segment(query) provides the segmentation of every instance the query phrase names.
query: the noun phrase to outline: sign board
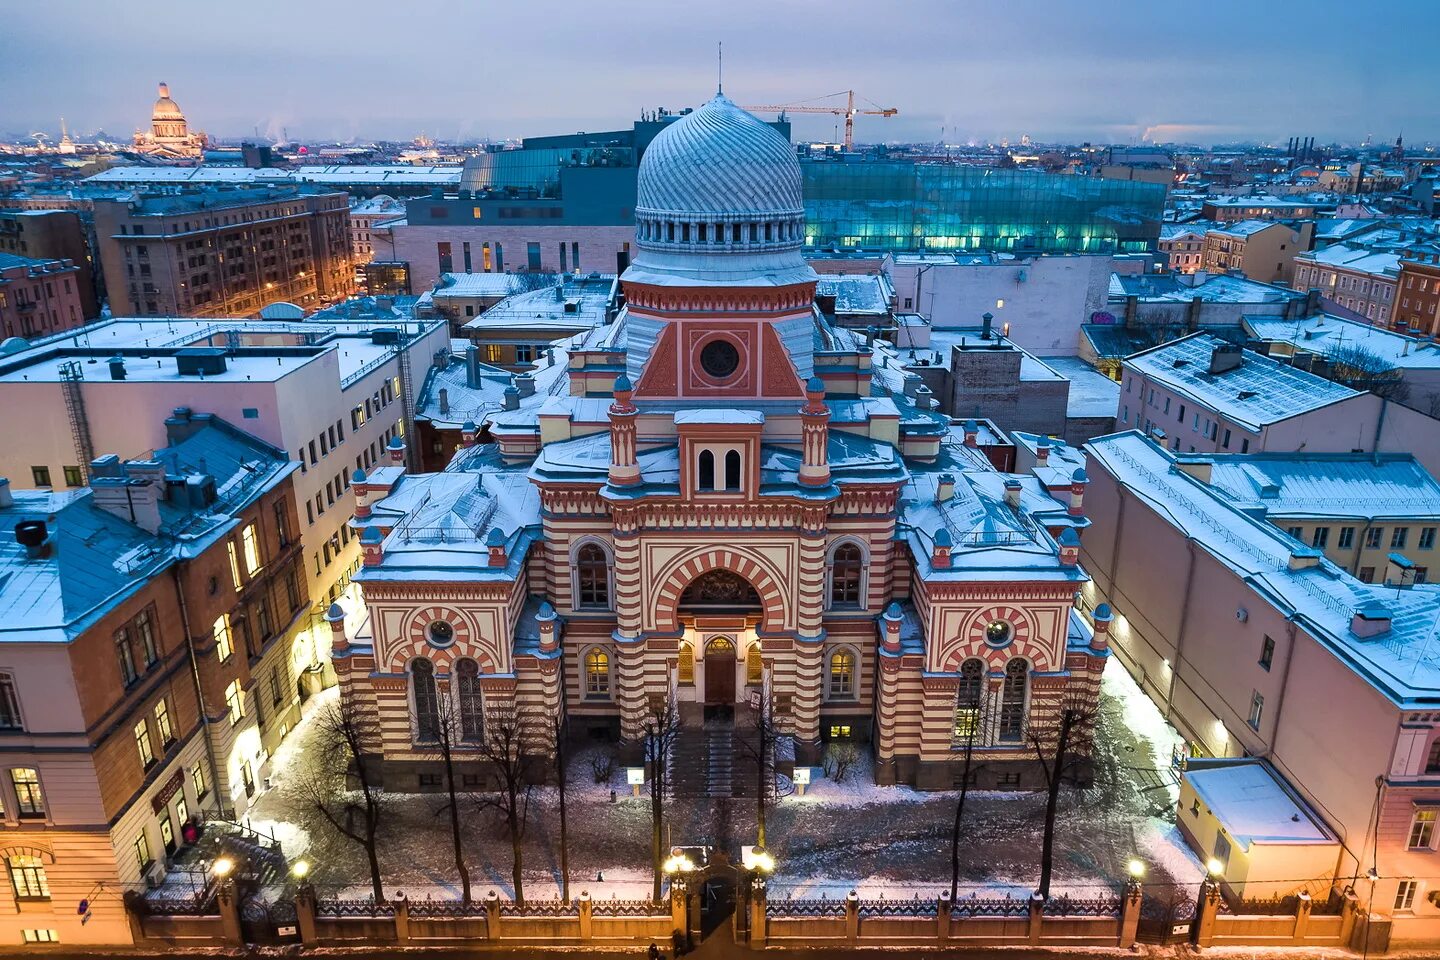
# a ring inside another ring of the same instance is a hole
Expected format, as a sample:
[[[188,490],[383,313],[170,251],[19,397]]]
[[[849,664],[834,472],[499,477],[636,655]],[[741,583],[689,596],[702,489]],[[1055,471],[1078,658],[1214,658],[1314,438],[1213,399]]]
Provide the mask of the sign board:
[[[294,925],[282,925],[277,927],[277,934],[282,937],[297,936],[298,934],[298,928]]]
[[[645,769],[642,767],[629,767],[627,770],[627,781],[628,785],[635,786],[643,785],[645,782]]]
[[[176,771],[158,790],[151,800],[153,810],[157,813],[164,809],[180,789],[183,782],[183,768]]]

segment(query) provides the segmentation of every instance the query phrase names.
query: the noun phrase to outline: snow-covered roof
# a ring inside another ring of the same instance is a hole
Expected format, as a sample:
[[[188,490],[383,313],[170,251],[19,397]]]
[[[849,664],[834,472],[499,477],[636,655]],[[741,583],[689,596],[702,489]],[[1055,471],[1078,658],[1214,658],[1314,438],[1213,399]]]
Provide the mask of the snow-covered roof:
[[[817,283],[816,296],[835,296],[835,314],[840,315],[885,317],[889,314],[894,296],[894,289],[888,274],[821,274]]]
[[[213,184],[292,183],[298,182],[366,185],[457,186],[460,180],[461,166],[400,165],[309,165],[290,168],[252,168],[240,166],[115,166],[85,179],[84,184],[176,183]]]
[[[483,273],[442,273],[431,294],[432,300],[442,300],[452,298],[501,298],[523,292],[534,279],[534,275],[521,275],[510,273]],[[558,281],[557,277],[547,275],[551,287]]]
[[[1278,303],[1303,298],[1305,293],[1228,274],[1197,274],[1189,275],[1172,273],[1163,275],[1143,274],[1132,275],[1112,274],[1109,285],[1109,298],[1123,300],[1126,296],[1135,295],[1142,302],[1189,302],[1197,296],[1202,302],[1245,303]]]
[[[1230,836],[1247,852],[1255,842],[1274,844],[1335,844],[1336,840],[1319,819],[1283,782],[1277,773],[1260,758],[1192,760],[1182,776]]]
[[[1119,407],[1120,384],[1101,373],[1083,359],[1078,357],[1045,357],[1042,362],[1068,380],[1070,384],[1067,405],[1067,417],[1076,418],[1115,417]]]
[[[1440,484],[1409,454],[1287,453],[1180,455],[1181,462],[1210,463],[1210,483],[1242,509],[1259,511],[1272,520],[1343,518],[1440,520]]]
[[[1249,219],[1211,227],[1207,232],[1238,239],[1246,239],[1253,235],[1275,227],[1287,230],[1294,229],[1287,224],[1279,221]]]
[[[1197,333],[1128,357],[1125,366],[1239,425],[1258,432],[1262,427],[1362,395],[1357,391],[1251,351],[1242,351],[1239,365],[1215,374],[1209,372],[1213,351],[1231,345],[1207,333]]]
[[[1086,444],[1093,474],[1101,469],[1248,585],[1258,601],[1267,602],[1296,623],[1377,690],[1402,707],[1434,709],[1440,702],[1440,584],[1420,584],[1407,588],[1363,583],[1323,557],[1294,570],[1291,559],[1299,545],[1279,528],[1246,512],[1220,491],[1178,469],[1174,455],[1135,430],[1095,439]],[[1351,630],[1352,617],[1363,607],[1390,617],[1390,630],[1368,638],[1357,637]]]
[[[533,378],[534,392],[518,397],[518,408],[513,411],[504,411],[505,392],[516,380],[511,371],[476,361],[474,376],[469,371],[468,351],[474,344],[463,344],[443,369],[431,367],[427,373],[416,401],[416,419],[427,421],[443,429],[458,429],[469,421],[480,427],[500,417],[513,424],[521,420],[534,421],[544,403],[552,397],[568,392],[568,340],[557,340],[546,354],[542,353],[528,374]],[[446,410],[441,412],[439,392],[443,388],[446,392]]]
[[[616,281],[613,275],[593,274],[585,277],[569,276],[551,286],[514,294],[507,297],[464,324],[463,328],[469,335],[488,343],[503,342],[507,331],[550,330],[556,338],[604,324],[616,297]],[[441,291],[436,291],[436,298],[441,298]],[[527,343],[533,338],[521,338]]]
[[[1297,265],[1309,263],[1354,273],[1368,274],[1389,279],[1398,279],[1400,255],[1392,252],[1376,251],[1367,247],[1359,247],[1346,244],[1335,244],[1320,250],[1308,251],[1295,255]]]
[[[1294,320],[1267,316],[1243,316],[1242,327],[1257,341],[1292,344],[1296,349],[1327,356],[1343,357],[1347,353],[1358,349],[1393,368],[1408,369],[1440,369],[1440,344],[1429,338],[1414,337],[1388,330],[1380,326],[1331,315],[1320,315]]]

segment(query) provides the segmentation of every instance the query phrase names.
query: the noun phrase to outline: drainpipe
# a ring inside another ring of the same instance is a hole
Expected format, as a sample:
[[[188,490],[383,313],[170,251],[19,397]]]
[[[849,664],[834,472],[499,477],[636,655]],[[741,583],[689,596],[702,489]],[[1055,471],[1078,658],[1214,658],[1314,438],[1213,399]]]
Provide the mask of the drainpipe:
[[[1167,722],[1171,720],[1173,709],[1173,697],[1178,675],[1183,659],[1183,650],[1188,624],[1188,616],[1193,590],[1193,584],[1196,561],[1195,540],[1187,537],[1187,551],[1189,559],[1185,581],[1184,593],[1175,643],[1175,661],[1170,670],[1170,681],[1166,696],[1165,715]]]
[[[172,566],[171,571],[184,632],[188,657],[190,662],[192,678],[194,682],[208,765],[210,769],[210,784],[219,808],[217,812],[224,817],[225,809],[221,792],[221,783],[210,730],[211,722],[205,702],[196,653],[194,647],[189,615],[180,579],[179,566]],[[197,797],[197,808],[201,803]]]

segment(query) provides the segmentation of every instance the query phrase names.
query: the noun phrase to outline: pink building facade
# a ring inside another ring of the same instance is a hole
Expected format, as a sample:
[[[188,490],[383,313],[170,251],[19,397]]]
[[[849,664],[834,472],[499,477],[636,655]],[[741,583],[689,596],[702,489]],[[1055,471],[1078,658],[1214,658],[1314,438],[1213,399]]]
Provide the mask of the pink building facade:
[[[1123,362],[1118,428],[1139,430],[1173,452],[1248,453],[1265,451],[1358,452],[1372,450],[1380,424],[1381,402],[1378,397],[1349,388],[1237,346],[1206,333],[1197,333],[1131,356]]]
[[[1390,586],[1363,584],[1264,521],[1249,516],[1196,477],[1154,442],[1133,431],[1098,439],[1087,445],[1090,483],[1085,504],[1094,525],[1083,541],[1082,559],[1094,581],[1081,589],[1087,609],[1107,603],[1114,612],[1110,647],[1184,736],[1192,756],[1263,756],[1325,821],[1342,843],[1332,876],[1252,877],[1321,895],[1332,879],[1337,887],[1352,886],[1380,917],[1389,918],[1394,942],[1440,941],[1440,839],[1435,824],[1440,807],[1440,674],[1428,653],[1437,640],[1440,586],[1401,586],[1399,565],[1389,571]],[[1226,856],[1226,848],[1199,851],[1203,856]]]
[[[374,259],[408,262],[411,292],[420,293],[434,286],[442,273],[523,272],[541,273],[580,272],[618,273],[628,265],[635,228],[630,225],[600,226],[576,226],[424,225],[405,222],[391,225],[388,237],[372,236]]]

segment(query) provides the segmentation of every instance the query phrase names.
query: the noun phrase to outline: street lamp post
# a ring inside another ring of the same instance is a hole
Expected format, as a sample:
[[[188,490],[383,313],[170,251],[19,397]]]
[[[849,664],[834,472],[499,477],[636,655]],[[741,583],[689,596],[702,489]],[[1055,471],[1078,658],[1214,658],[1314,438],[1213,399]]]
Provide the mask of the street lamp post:
[[[765,899],[767,878],[774,873],[776,865],[774,858],[762,844],[742,848],[742,862],[745,884],[745,917],[749,940],[752,947],[762,947],[765,940]]]
[[[689,895],[687,877],[696,870],[696,864],[681,848],[675,847],[662,865],[662,871],[669,880],[672,916],[672,937],[677,954],[682,941],[686,950],[691,947],[690,938]]]

